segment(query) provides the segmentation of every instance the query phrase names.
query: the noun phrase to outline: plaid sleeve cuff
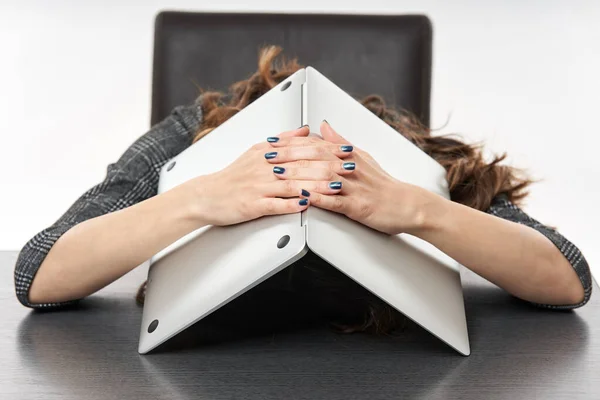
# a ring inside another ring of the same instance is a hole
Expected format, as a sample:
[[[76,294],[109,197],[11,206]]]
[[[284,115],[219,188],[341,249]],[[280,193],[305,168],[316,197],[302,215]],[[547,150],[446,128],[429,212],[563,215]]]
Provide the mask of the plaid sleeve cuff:
[[[575,304],[556,305],[531,303],[539,307],[564,310],[577,308],[586,304],[590,300],[592,289],[592,278],[589,266],[581,251],[572,243],[555,230],[547,226],[532,218],[510,201],[505,195],[496,197],[487,212],[498,217],[528,226],[536,230],[544,235],[557,247],[571,265],[577,274],[584,288],[584,298],[582,302]]]
[[[74,300],[65,302],[36,304],[29,302],[29,293],[34,277],[45,258],[56,241],[68,230],[72,227],[72,224],[55,224],[34,236],[23,248],[19,254],[15,268],[14,279],[16,294],[19,301],[25,306],[38,309],[57,308],[77,303],[79,300]]]

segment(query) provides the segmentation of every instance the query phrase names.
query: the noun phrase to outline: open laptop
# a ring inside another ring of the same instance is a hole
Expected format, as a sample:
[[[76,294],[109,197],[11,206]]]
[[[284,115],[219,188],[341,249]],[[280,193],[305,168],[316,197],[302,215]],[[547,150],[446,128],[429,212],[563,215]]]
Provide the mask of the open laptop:
[[[144,354],[301,258],[310,250],[462,354],[469,355],[470,350],[458,263],[427,242],[407,234],[391,236],[370,229],[344,216],[312,206],[302,213],[267,217],[227,227],[208,226],[197,230],[181,238],[151,258],[138,352]],[[206,136],[175,157],[161,169],[158,193],[162,193],[194,177],[215,172],[224,168],[250,147],[266,138],[308,123],[314,136],[323,118],[354,145],[369,152],[389,174],[400,180],[417,185],[448,198],[446,172],[443,167],[313,68],[308,67],[298,71]]]

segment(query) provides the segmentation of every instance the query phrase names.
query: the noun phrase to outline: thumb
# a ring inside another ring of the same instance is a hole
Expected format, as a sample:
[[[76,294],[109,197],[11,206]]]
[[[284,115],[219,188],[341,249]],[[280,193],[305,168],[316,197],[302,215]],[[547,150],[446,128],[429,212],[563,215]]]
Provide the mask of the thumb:
[[[351,144],[347,140],[337,133],[329,124],[326,120],[323,120],[320,126],[320,131],[323,139],[332,143],[341,144]]]

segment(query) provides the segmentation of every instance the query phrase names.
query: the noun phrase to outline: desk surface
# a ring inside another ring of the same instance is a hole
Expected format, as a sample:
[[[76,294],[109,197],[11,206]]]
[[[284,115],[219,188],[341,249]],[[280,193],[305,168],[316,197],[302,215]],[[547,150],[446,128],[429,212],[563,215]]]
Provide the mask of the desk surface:
[[[467,399],[586,399],[600,398],[600,303],[597,284],[589,304],[575,312],[560,312],[535,309],[515,299],[467,270],[462,271],[469,333],[472,353],[470,357],[463,357],[413,323],[409,323],[399,337],[377,337],[361,334],[341,335],[307,322],[288,323],[286,329],[267,325],[241,334],[241,330],[251,325],[248,318],[241,318],[234,324],[213,318],[208,325],[201,322],[175,338],[151,355],[141,356],[136,352],[142,310],[134,304],[133,294],[147,272],[142,266],[71,310],[56,312],[31,312],[19,304],[15,298],[12,277],[17,252],[0,252],[0,308],[3,321],[0,325],[0,399],[57,399],[266,399],[270,398],[303,399],[386,399],[409,398],[440,399],[456,398]]]

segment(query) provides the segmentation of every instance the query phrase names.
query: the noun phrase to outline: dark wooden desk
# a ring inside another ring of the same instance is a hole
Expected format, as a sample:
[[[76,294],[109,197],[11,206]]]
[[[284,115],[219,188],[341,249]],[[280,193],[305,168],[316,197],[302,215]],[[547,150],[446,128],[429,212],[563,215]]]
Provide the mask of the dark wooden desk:
[[[437,399],[599,399],[600,394],[600,303],[597,284],[590,303],[576,312],[557,312],[534,309],[512,298],[496,287],[467,271],[462,271],[472,355],[464,358],[411,322],[399,337],[390,338],[365,335],[339,335],[304,321],[282,330],[269,326],[246,333],[234,333],[251,324],[242,317],[236,326],[214,319],[210,325],[199,323],[149,356],[138,356],[137,349],[141,311],[134,303],[133,294],[145,275],[145,268],[141,267],[71,310],[58,312],[31,312],[18,303],[14,294],[12,274],[17,252],[0,252],[0,399],[290,399],[387,399],[410,398]]]

